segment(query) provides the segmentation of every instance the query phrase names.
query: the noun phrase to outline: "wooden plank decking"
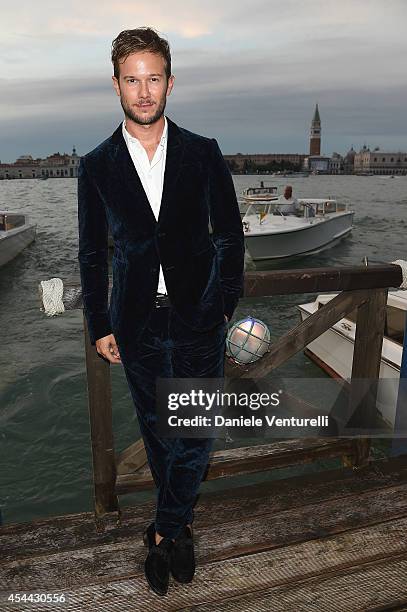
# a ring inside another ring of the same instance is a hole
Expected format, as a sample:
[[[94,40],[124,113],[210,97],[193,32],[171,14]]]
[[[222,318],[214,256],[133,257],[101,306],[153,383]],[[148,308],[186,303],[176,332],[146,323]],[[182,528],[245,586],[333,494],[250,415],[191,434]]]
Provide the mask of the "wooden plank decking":
[[[109,611],[168,611],[172,610],[227,611],[322,611],[333,612],[365,610],[407,610],[407,455],[389,460],[378,461],[358,470],[346,468],[279,480],[202,495],[195,509],[195,538],[198,568],[192,585],[180,585],[171,580],[167,597],[158,597],[147,588],[143,573],[143,564],[146,552],[141,540],[142,531],[153,517],[153,502],[123,509],[121,527],[113,520],[107,521],[105,531],[96,533],[92,513],[74,514],[0,528],[0,609],[5,612],[18,610]],[[7,597],[11,592],[64,593],[66,600],[64,604],[19,604],[8,602]]]

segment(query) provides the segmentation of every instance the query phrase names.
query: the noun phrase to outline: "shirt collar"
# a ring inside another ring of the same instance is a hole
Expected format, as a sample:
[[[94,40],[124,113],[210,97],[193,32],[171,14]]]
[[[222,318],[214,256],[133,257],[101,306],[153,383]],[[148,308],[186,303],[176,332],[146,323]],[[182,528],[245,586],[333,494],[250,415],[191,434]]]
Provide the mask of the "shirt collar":
[[[125,118],[122,123],[122,130],[123,136],[127,144],[130,143],[143,147],[142,146],[138,138],[132,136],[127,130],[125,126]],[[163,147],[165,144],[168,134],[168,125],[166,116],[164,114],[164,127],[161,138],[159,144]]]

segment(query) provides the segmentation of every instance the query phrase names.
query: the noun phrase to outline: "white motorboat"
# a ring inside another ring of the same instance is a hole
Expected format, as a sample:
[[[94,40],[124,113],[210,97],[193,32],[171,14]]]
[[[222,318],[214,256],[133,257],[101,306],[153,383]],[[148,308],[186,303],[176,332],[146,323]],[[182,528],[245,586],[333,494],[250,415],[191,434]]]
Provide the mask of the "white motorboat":
[[[4,211],[0,210],[0,267],[4,265],[13,259],[27,246],[36,239],[36,224],[30,223],[28,215],[10,211]]]
[[[407,290],[395,290],[388,293],[386,312],[386,322],[379,376],[382,380],[378,387],[377,406],[382,418],[387,425],[393,427],[395,419],[403,344],[407,307]],[[305,352],[312,360],[331,376],[335,378],[340,378],[350,382],[352,366],[356,324],[356,310],[339,321],[307,346]],[[303,321],[336,296],[336,294],[319,294],[315,301],[297,306]]]
[[[242,220],[245,236],[246,248],[252,260],[276,260],[308,255],[331,247],[350,233],[352,229],[354,211],[347,209],[346,205],[339,204],[333,199],[296,199],[296,214],[282,214],[277,207],[281,200],[264,204],[251,204]]]

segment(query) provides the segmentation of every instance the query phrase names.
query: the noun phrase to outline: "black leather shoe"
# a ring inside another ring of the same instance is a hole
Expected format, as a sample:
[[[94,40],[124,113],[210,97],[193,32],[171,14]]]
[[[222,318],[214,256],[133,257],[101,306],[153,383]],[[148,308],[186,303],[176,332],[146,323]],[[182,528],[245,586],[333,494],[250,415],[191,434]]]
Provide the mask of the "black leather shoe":
[[[195,571],[195,560],[192,530],[190,527],[184,526],[180,534],[176,539],[171,552],[170,563],[170,570],[175,580],[181,583],[188,583],[192,581]]]
[[[171,538],[164,537],[157,546],[155,542],[155,527],[153,522],[144,533],[143,538],[144,544],[149,547],[149,552],[145,561],[144,568],[146,578],[149,585],[154,592],[159,595],[165,595],[168,590],[170,567],[170,560],[171,550],[174,544]]]
[[[155,543],[155,524],[153,521],[143,533],[143,542],[146,547],[149,548]]]

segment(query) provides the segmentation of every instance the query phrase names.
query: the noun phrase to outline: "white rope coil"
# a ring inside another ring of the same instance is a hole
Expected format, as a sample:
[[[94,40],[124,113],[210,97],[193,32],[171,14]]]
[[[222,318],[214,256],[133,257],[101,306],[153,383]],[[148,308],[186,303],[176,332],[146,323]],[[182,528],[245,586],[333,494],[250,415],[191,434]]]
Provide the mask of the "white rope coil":
[[[402,278],[403,278],[402,282],[400,286],[401,289],[407,289],[407,261],[403,260],[397,260],[390,263],[400,266],[402,270]]]
[[[65,308],[62,300],[63,294],[63,281],[59,278],[52,278],[47,281],[41,281],[42,293],[42,299],[46,316],[52,316],[64,312]]]

